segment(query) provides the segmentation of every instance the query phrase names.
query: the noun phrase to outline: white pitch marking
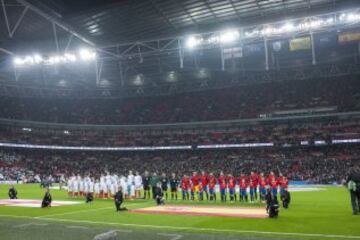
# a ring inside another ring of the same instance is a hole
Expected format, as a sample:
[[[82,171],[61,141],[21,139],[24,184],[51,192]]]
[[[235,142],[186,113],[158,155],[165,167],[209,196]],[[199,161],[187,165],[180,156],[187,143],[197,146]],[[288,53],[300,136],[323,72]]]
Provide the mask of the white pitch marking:
[[[206,232],[216,232],[239,233],[250,233],[264,235],[277,235],[288,236],[311,237],[318,237],[338,239],[360,239],[360,236],[348,235],[325,234],[307,233],[285,232],[271,232],[265,231],[243,230],[223,229],[205,228],[185,227],[171,226],[159,225],[131,224],[112,222],[91,221],[85,220],[58,219],[54,218],[42,218],[39,220],[44,220],[58,222],[78,223],[97,224],[117,226],[137,227],[142,228],[166,229],[181,230],[185,230],[201,232],[205,231]],[[4,215],[0,215],[0,217],[8,217],[30,219],[36,219],[35,217],[25,216]]]
[[[113,230],[117,232],[127,233],[131,233],[134,231],[130,230],[120,229],[115,229],[117,230]]]
[[[25,224],[15,225],[14,228],[20,228],[32,226],[46,226],[49,224],[43,223],[27,223]]]
[[[110,231],[96,235],[94,238],[94,240],[99,240],[106,239],[115,238],[117,236],[117,232],[113,230],[111,231]]]
[[[66,226],[67,228],[76,229],[89,229],[89,227],[81,226],[69,225],[71,226]]]
[[[178,240],[182,238],[183,236],[184,235],[176,234],[170,234],[162,233],[158,233],[158,235],[162,236],[171,237],[170,240]]]

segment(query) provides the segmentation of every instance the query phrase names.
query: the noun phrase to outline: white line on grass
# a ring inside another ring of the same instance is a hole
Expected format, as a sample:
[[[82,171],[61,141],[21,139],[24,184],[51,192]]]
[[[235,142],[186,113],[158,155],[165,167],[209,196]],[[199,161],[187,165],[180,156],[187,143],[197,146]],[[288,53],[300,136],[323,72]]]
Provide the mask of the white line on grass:
[[[132,230],[120,229],[115,229],[117,230],[113,230],[117,232],[128,233],[132,233],[133,231]]]
[[[118,233],[114,230],[110,231],[96,235],[94,238],[94,240],[110,239],[116,238],[117,234]]]
[[[20,228],[32,226],[46,226],[49,224],[43,223],[44,224],[38,223],[27,223],[25,224],[15,225],[14,228]]]
[[[187,227],[170,226],[162,225],[157,225],[135,224],[130,224],[114,222],[104,222],[98,221],[78,220],[64,219],[50,218],[44,218],[39,219],[38,217],[37,219],[57,222],[80,223],[118,226],[134,227],[143,228],[163,229],[176,230],[184,230],[198,232],[212,232],[225,233],[223,232],[230,233],[241,233],[245,234],[247,233],[251,234],[268,235],[290,236],[309,237],[319,237],[337,239],[360,239],[360,236],[348,235],[326,234],[306,233],[284,232],[257,231],[253,230],[244,230],[222,229],[207,228]],[[36,219],[35,217],[27,216],[2,215],[1,215],[0,217],[8,217],[30,219]]]
[[[176,234],[172,234],[158,233],[158,235],[163,236],[170,237],[170,240],[178,240],[182,238],[183,236],[184,235]]]
[[[66,226],[66,228],[75,229],[82,229],[86,230],[90,228],[84,226],[80,226],[70,225],[71,226]]]

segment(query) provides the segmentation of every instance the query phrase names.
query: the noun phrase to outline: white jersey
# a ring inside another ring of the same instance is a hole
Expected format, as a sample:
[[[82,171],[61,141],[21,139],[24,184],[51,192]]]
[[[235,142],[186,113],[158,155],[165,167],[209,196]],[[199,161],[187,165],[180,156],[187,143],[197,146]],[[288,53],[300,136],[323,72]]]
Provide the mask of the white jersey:
[[[96,182],[94,185],[94,192],[97,194],[101,193],[100,192],[100,182]]]
[[[93,181],[89,181],[88,184],[88,191],[89,193],[93,193],[94,191],[94,182]]]
[[[103,193],[108,193],[108,191],[107,184],[104,182],[102,182],[101,185],[101,191],[105,192]]]
[[[128,175],[127,179],[128,185],[133,185],[134,183],[134,175],[130,174],[131,175]]]
[[[67,182],[68,192],[72,192],[73,190],[73,184],[71,178],[69,178]]]
[[[73,187],[73,192],[79,192],[79,184],[78,180],[74,179],[76,180],[73,180],[73,185],[72,183]]]
[[[85,181],[83,182],[84,186],[84,192],[87,193],[88,193],[90,189],[89,182],[90,181]]]
[[[124,193],[128,192],[127,191],[127,186],[128,188],[127,183],[127,182],[125,177],[121,177],[120,180],[120,184],[122,188]]]
[[[111,195],[115,195],[117,191],[117,189],[118,187],[116,182],[115,182],[111,184],[111,188],[110,189]]]
[[[135,189],[138,190],[140,190],[142,186],[142,177],[140,175],[136,175],[134,178],[135,185]]]
[[[79,190],[80,192],[84,192],[85,188],[85,184],[84,180],[80,180],[79,183]]]

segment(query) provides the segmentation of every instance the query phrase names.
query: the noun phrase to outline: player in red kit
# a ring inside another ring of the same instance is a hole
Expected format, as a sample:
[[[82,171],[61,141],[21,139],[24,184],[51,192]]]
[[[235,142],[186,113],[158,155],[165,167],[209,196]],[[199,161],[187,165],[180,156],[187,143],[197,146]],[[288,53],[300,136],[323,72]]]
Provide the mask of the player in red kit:
[[[261,201],[265,201],[266,191],[266,187],[267,183],[266,179],[264,175],[264,173],[260,173],[260,175],[258,179],[259,183],[259,187],[260,199]]]
[[[236,195],[235,191],[236,183],[236,178],[234,177],[230,174],[228,176],[228,185],[230,200],[232,202],[236,201]]]
[[[267,183],[270,187],[272,195],[275,197],[277,197],[278,186],[278,182],[274,173],[275,172],[270,172],[270,173],[267,179]]]
[[[274,180],[276,180],[276,177],[273,171],[271,171],[266,180],[267,181],[267,185],[271,186],[270,185],[270,183]]]
[[[189,179],[187,175],[184,175],[182,179],[181,180],[182,197],[183,200],[189,200],[189,193],[188,191],[190,183]]]
[[[289,188],[288,187],[288,179],[280,173],[280,175],[277,180],[280,187],[280,195],[281,197],[284,193],[285,189]]]
[[[253,189],[254,194],[254,199],[256,200],[258,199],[258,195],[257,193],[259,182],[259,178],[258,174],[252,171],[250,174],[250,180],[252,181],[253,187],[253,188],[251,188],[251,185],[250,188],[250,192],[251,190],[251,189]]]
[[[205,193],[207,201],[208,199],[209,201],[209,194],[208,190],[209,178],[205,171],[202,171],[202,175],[200,177],[200,181],[202,185],[203,191]]]
[[[216,201],[216,194],[215,189],[217,181],[216,177],[212,174],[214,173],[210,173],[209,176],[209,183],[208,185],[209,187],[210,201]]]
[[[199,186],[198,192],[199,190],[198,195],[198,199],[199,201],[203,201],[204,197],[204,189],[201,181],[200,181],[198,186]]]
[[[257,186],[253,179],[249,178],[249,182],[250,194],[250,202],[254,202],[255,200],[255,190],[257,187]]]
[[[243,174],[241,174],[239,179],[240,193],[240,201],[248,201],[247,192],[248,183],[247,180],[246,176]]]
[[[221,201],[224,202],[226,202],[226,192],[227,184],[226,177],[223,173],[222,171],[218,179],[219,184],[220,188]]]
[[[192,198],[193,201],[194,199],[195,194],[198,194],[199,190],[199,184],[200,178],[197,173],[195,170],[195,173],[194,171],[190,180],[191,182],[191,192],[193,197]]]

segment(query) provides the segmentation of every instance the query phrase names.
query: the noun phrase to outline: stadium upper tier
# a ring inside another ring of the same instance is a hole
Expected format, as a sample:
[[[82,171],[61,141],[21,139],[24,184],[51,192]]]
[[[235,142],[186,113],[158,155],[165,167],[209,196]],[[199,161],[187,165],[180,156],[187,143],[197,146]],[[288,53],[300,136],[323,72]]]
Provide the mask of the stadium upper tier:
[[[289,114],[300,114],[312,112],[322,112],[326,111],[337,112],[355,111],[360,109],[360,81],[357,76],[331,78],[251,84],[239,87],[171,95],[154,97],[122,98],[95,99],[33,98],[0,97],[0,118],[60,123],[97,124],[102,125],[106,124],[113,125],[140,124],[167,123],[244,119],[278,115],[283,116]]]
[[[0,143],[32,144],[37,145],[60,146],[74,146],[81,147],[85,146],[96,147],[121,147],[168,146],[188,146],[197,147],[206,146],[203,148],[218,144],[247,144],[251,143],[259,145],[259,143],[272,143],[274,147],[281,146],[293,146],[324,145],[336,143],[339,140],[351,140],[360,142],[360,120],[340,120],[332,119],[327,120],[304,122],[277,122],[264,124],[237,126],[225,128],[183,129],[167,129],[130,130],[126,129],[110,130],[97,129],[77,130],[58,130],[49,128],[43,129],[34,129],[18,127],[0,127]]]

